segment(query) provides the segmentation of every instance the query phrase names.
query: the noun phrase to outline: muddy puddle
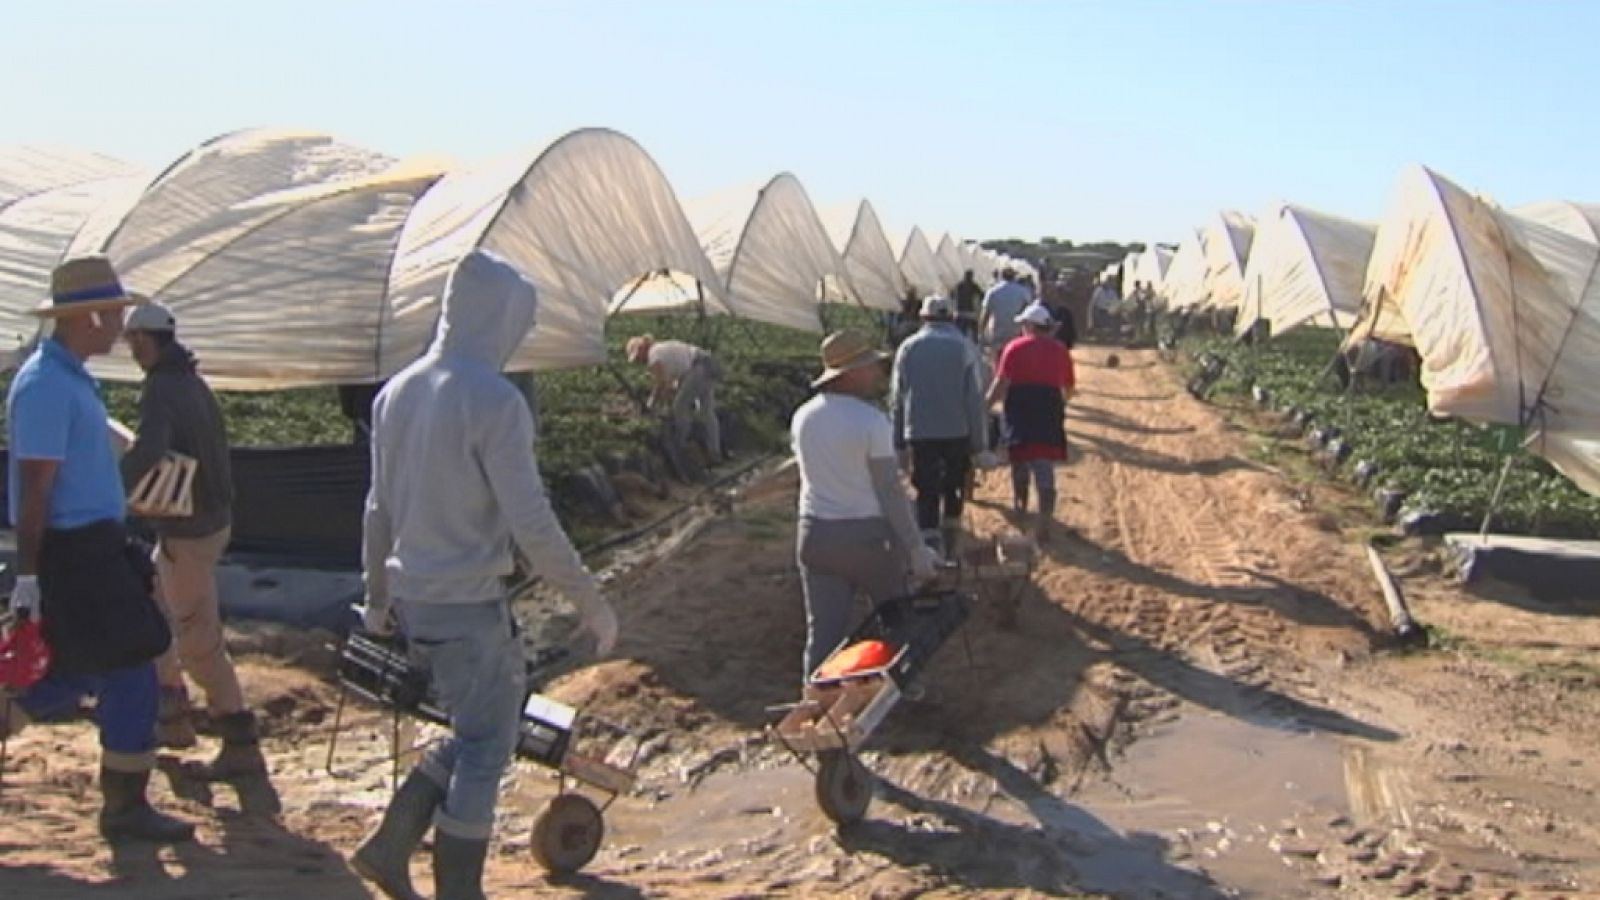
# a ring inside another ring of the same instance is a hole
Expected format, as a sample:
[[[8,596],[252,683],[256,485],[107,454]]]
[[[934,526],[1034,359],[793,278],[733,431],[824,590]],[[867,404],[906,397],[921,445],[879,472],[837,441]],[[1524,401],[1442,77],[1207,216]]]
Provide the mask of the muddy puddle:
[[[1253,721],[1192,711],[1175,721],[1157,728],[1129,747],[1106,777],[1087,783],[1072,799],[1122,835],[1148,835],[1167,846],[1170,860],[1203,871],[1232,895],[1266,897],[1301,896],[1314,893],[1288,863],[1315,850],[1299,843],[1298,828],[1318,829],[1352,811],[1346,783],[1346,749],[1339,737],[1296,729],[1291,722]],[[1097,854],[1084,864],[1085,885],[1121,893],[1129,886],[1116,884],[1123,871],[1117,855]]]

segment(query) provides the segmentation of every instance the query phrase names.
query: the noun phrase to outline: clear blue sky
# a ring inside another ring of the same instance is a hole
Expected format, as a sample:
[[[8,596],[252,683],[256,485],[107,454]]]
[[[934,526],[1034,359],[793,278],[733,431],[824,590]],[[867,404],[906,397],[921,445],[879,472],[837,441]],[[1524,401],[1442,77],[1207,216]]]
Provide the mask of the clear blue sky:
[[[1256,212],[1278,197],[1356,217],[1380,217],[1402,165],[1420,161],[1507,204],[1557,197],[1600,201],[1600,3],[1526,0],[1413,2],[822,2],[459,2],[7,0],[0,18],[0,143],[74,144],[158,167],[215,133],[260,124],[322,130],[393,154],[444,153],[470,159],[541,144],[577,126],[614,126],[641,141],[685,198],[790,169],[821,206],[867,195],[888,222],[963,235],[1177,240],[1185,228],[1222,206]]]

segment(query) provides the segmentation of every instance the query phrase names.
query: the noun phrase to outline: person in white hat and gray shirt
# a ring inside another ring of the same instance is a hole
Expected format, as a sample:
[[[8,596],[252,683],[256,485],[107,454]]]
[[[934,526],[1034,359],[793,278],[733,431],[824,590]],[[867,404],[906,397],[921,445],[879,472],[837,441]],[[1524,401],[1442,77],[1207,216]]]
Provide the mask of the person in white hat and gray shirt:
[[[154,810],[146,795],[155,759],[155,730],[159,700],[155,659],[171,645],[170,629],[151,595],[146,561],[135,557],[125,529],[126,498],[98,385],[85,366],[90,358],[111,352],[122,332],[124,308],[139,301],[123,288],[111,263],[101,256],[70,260],[53,271],[50,301],[34,312],[54,325],[51,335],[40,341],[13,378],[7,399],[9,510],[16,532],[18,574],[9,605],[16,616],[38,616],[53,658],[46,677],[0,708],[0,737],[13,733],[27,721],[78,715],[82,698],[93,695],[101,745],[100,786],[104,802],[98,824],[107,840],[191,841],[194,826]]]
[[[145,303],[130,309],[123,333],[131,354],[146,376],[141,390],[137,436],[120,461],[123,480],[130,492],[172,452],[197,461],[191,492],[191,513],[183,516],[152,516],[147,519],[159,539],[154,553],[158,597],[169,616],[174,636],[173,647],[156,662],[163,695],[157,741],[167,747],[191,747],[197,742],[184,675],[185,670],[204,692],[211,720],[223,744],[207,771],[213,777],[223,778],[265,771],[255,716],[246,707],[238,676],[225,644],[215,570],[231,538],[233,490],[228,437],[221,407],[198,371],[195,358],[177,338],[177,321],[169,309],[159,303]]]
[[[909,448],[918,523],[925,537],[937,537],[946,556],[954,555],[973,457],[987,450],[987,420],[984,402],[984,376],[980,369],[976,348],[957,327],[950,302],[941,296],[929,296],[921,303],[922,328],[898,347],[892,369],[890,403],[896,450]]]
[[[881,395],[886,357],[857,332],[844,331],[828,336],[820,346],[824,370],[812,384],[819,392],[796,411],[791,422],[792,441],[801,477],[797,554],[807,613],[808,636],[803,661],[802,685],[858,624],[863,611],[857,595],[864,592],[875,604],[905,594],[908,572],[916,583],[932,578],[940,561],[936,552],[923,542],[899,478],[892,423],[875,401]]]
[[[451,736],[431,746],[395,793],[378,828],[353,855],[352,866],[391,897],[414,898],[408,862],[430,828],[434,828],[433,863],[436,896],[445,900],[481,900],[483,867],[494,826],[500,783],[517,744],[521,709],[527,698],[524,649],[511,611],[506,581],[515,571],[513,548],[521,554],[531,573],[576,606],[600,656],[609,655],[617,638],[617,617],[555,516],[537,466],[534,418],[516,387],[501,372],[536,321],[537,291],[513,266],[487,251],[475,250],[458,263],[446,281],[437,333],[429,351],[390,380],[374,401],[370,447],[372,474],[364,521],[365,627],[374,633],[402,632],[413,660],[428,670],[436,696],[450,718]]]

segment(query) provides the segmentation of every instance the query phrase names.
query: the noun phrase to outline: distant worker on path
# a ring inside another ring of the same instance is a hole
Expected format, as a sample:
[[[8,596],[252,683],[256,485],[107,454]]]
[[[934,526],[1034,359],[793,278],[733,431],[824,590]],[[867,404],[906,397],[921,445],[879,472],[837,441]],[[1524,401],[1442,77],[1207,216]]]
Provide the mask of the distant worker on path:
[[[722,462],[724,458],[714,390],[723,377],[723,368],[712,354],[694,345],[677,340],[657,341],[649,334],[629,339],[625,349],[630,362],[646,366],[652,377],[652,390],[647,407],[653,411],[670,408],[673,437],[680,448],[687,447],[693,424],[699,422],[703,430],[705,448],[712,465]]]
[[[873,401],[881,393],[885,357],[856,332],[844,331],[829,336],[821,345],[823,372],[812,384],[819,392],[796,411],[791,423],[791,434],[801,480],[797,555],[806,605],[808,634],[803,663],[802,685],[853,630],[863,613],[857,592],[865,593],[875,605],[905,593],[908,571],[917,583],[932,578],[938,565],[937,553],[923,543],[900,481],[890,420]]]
[[[393,898],[414,898],[408,862],[431,827],[436,897],[483,900],[481,881],[503,775],[518,742],[520,712],[528,697],[524,649],[509,602],[507,580],[515,573],[514,548],[535,577],[576,606],[600,656],[608,655],[617,637],[617,618],[556,518],[537,467],[534,415],[501,370],[535,323],[537,292],[512,266],[479,249],[462,258],[448,278],[436,337],[427,353],[392,378],[373,403],[370,488],[364,519],[365,628],[374,634],[403,633],[412,662],[428,670],[435,695],[450,720],[450,736],[430,745],[394,794],[378,828],[355,852],[351,866]]]
[[[983,300],[979,326],[979,332],[982,343],[992,353],[997,354],[1020,332],[1015,320],[1029,304],[1028,290],[1018,282],[1015,270],[1007,266],[1001,273],[1001,281],[989,289]]]
[[[1035,304],[1016,317],[1027,333],[1005,346],[987,400],[989,404],[1003,403],[1006,435],[1013,480],[1013,510],[1020,515],[1028,513],[1030,485],[1038,490],[1038,514],[1034,531],[1041,542],[1049,539],[1056,501],[1055,465],[1068,459],[1065,425],[1066,404],[1075,386],[1075,373],[1069,348],[1051,336],[1056,324],[1046,308]]]
[[[956,323],[963,333],[976,337],[979,312],[985,293],[981,286],[976,282],[974,271],[969,269],[964,272],[963,279],[957,285],[954,292]]]
[[[192,492],[192,514],[181,517],[153,517],[148,520],[159,539],[153,555],[157,574],[157,596],[170,618],[174,645],[156,661],[162,696],[157,738],[166,747],[188,747],[197,743],[183,672],[187,671],[205,693],[208,711],[224,744],[210,767],[211,776],[223,778],[264,771],[255,716],[246,708],[242,689],[224,639],[215,570],[231,536],[233,491],[227,432],[220,405],[197,369],[194,357],[176,337],[177,323],[171,311],[158,303],[136,306],[128,316],[124,335],[134,359],[146,374],[140,397],[137,437],[120,462],[123,480],[130,491],[172,451],[197,462]]]
[[[987,450],[987,423],[984,400],[984,379],[974,347],[953,323],[949,301],[934,295],[922,301],[923,328],[899,347],[893,366],[890,399],[896,449],[909,448],[918,523],[925,537],[939,534],[946,557],[954,553],[973,456]]]

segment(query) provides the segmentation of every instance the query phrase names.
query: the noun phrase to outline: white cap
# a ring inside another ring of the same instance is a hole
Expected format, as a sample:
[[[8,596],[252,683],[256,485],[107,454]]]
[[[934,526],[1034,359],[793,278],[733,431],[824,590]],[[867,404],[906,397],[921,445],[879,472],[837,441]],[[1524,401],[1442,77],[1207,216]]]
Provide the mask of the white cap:
[[[148,302],[134,306],[130,311],[124,325],[125,331],[158,332],[175,332],[176,326],[175,319],[170,310],[158,303]]]
[[[923,299],[920,310],[920,316],[925,319],[940,318],[947,318],[951,316],[952,312],[949,302],[946,298],[936,295],[931,295]]]
[[[1049,310],[1040,304],[1034,303],[1025,308],[1021,314],[1016,317],[1014,322],[1039,326],[1047,326],[1054,323],[1054,319]]]

